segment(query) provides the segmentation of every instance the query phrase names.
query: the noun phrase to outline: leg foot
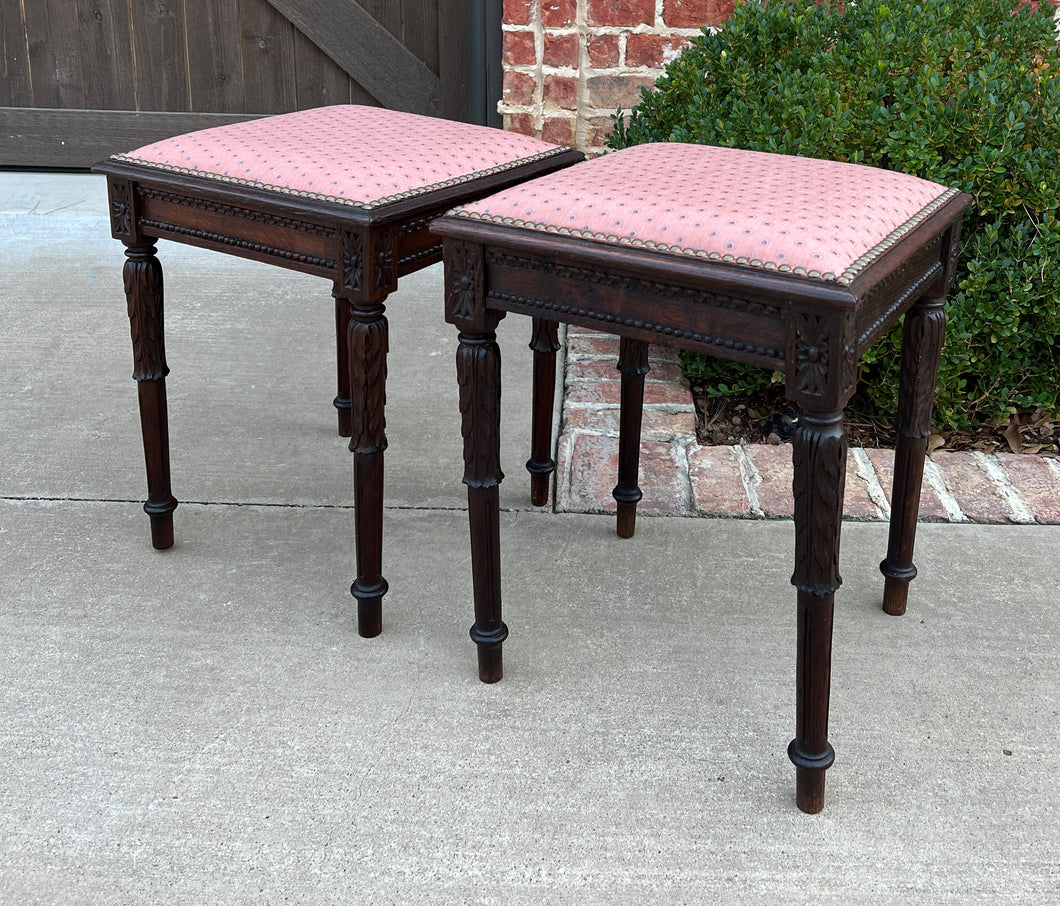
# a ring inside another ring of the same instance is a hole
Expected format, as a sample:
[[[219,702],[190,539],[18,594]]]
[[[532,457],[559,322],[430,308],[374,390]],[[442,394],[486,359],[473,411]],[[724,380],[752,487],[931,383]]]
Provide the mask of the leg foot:
[[[493,331],[486,333],[460,332],[457,359],[465,470],[463,482],[467,486],[475,617],[470,636],[478,646],[479,676],[483,682],[491,683],[502,679],[502,645],[509,632],[501,617],[501,587],[499,521],[499,487],[503,477],[500,467],[500,353]]]
[[[385,402],[386,356],[388,348],[388,327],[382,303],[352,308],[348,334],[351,399],[351,437],[349,448],[354,454],[355,526],[357,577],[350,590],[358,602],[358,633],[369,639],[380,634],[382,627],[382,599],[389,587],[382,575],[384,454],[387,444],[385,432]]]
[[[168,431],[168,414],[165,379],[169,371],[165,358],[163,312],[163,277],[153,241],[138,245],[128,245],[123,273],[131,330],[134,359],[134,378],[137,382],[139,410],[147,476],[148,496],[144,509],[150,519],[152,544],[155,549],[169,549],[174,543],[173,512],[178,504],[171,491],[170,453]]]
[[[638,483],[641,433],[645,376],[650,368],[648,361],[648,343],[623,337],[620,342],[620,354],[617,367],[621,374],[620,423],[618,481],[612,493],[617,505],[617,533],[619,537],[629,538],[634,536],[637,504],[643,496]]]
[[[885,578],[883,610],[890,615],[903,615],[906,610],[909,584],[917,573],[913,560],[917,521],[938,368],[945,329],[944,299],[930,298],[917,302],[904,318],[898,414],[896,421],[898,440],[896,444],[891,513],[887,556],[879,567]]]
[[[559,348],[557,322],[533,317],[533,329],[530,347],[533,352],[533,386],[531,455],[525,466],[531,475],[531,501],[534,506],[544,506],[548,503],[550,479],[557,465],[552,457],[552,417],[555,395],[556,354]]]
[[[332,292],[335,300],[336,332],[337,392],[333,404],[337,411],[339,436],[350,437],[352,432],[348,335],[351,312],[350,303],[341,293],[337,284]]]
[[[844,490],[847,443],[841,412],[819,414],[803,411],[793,442],[796,547],[795,568],[791,582],[797,587],[796,735],[787,752],[797,769],[796,801],[801,810],[813,813],[823,808],[824,772],[834,762],[834,753],[827,739],[829,704],[834,593],[841,583],[838,568],[839,544]]]

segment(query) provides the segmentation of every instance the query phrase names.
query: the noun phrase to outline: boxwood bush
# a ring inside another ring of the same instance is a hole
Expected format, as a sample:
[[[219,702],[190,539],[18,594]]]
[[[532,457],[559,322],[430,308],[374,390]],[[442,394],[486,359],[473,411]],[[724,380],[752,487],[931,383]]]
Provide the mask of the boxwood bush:
[[[768,0],[738,4],[733,18],[718,33],[704,32],[673,62],[625,123],[616,115],[610,148],[657,141],[693,142],[848,161],[902,171],[970,192],[976,200],[964,223],[960,267],[950,299],[947,343],[943,355],[935,418],[938,430],[965,430],[1028,407],[1054,414],[1060,409],[1060,54],[1050,6],[1015,8],[1004,0],[853,0],[844,3],[809,0]],[[890,420],[897,402],[900,329],[894,330],[863,359],[858,405]],[[763,388],[771,380],[768,372],[690,354],[684,360],[689,376],[706,378],[715,394],[741,394]]]

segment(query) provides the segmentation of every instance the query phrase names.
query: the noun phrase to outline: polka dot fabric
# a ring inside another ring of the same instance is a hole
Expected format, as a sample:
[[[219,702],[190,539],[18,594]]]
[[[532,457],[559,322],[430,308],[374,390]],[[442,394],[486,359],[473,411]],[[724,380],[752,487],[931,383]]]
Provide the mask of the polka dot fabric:
[[[566,150],[534,138],[494,129],[371,107],[344,105],[307,110],[202,130],[154,143],[112,159],[300,196],[369,208],[472,180]]]
[[[773,270],[845,283],[958,191],[907,175],[858,165],[700,145],[661,143],[631,147],[517,186],[456,210],[458,216],[530,229]]]

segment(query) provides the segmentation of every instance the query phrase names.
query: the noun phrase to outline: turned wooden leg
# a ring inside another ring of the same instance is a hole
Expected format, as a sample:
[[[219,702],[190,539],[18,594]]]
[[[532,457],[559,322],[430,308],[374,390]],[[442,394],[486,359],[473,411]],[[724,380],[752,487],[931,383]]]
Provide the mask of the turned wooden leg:
[[[337,371],[337,394],[333,402],[338,415],[338,434],[343,437],[350,437],[352,432],[351,413],[349,348],[348,338],[351,309],[349,301],[342,295],[340,288],[336,283],[332,294],[335,300]]]
[[[165,378],[168,373],[165,357],[163,319],[163,279],[161,266],[155,254],[155,242],[149,241],[142,244],[128,245],[123,273],[131,330],[134,360],[134,378],[138,383],[138,397],[148,485],[148,499],[143,508],[150,519],[153,548],[169,549],[174,543],[173,514],[178,504],[171,491],[170,459]]]
[[[349,448],[354,454],[354,480],[357,577],[351,586],[351,594],[358,600],[358,632],[363,637],[370,638],[380,634],[382,627],[382,599],[389,587],[382,575],[382,553],[384,454],[387,444],[385,432],[385,409],[386,357],[388,350],[388,325],[383,304],[372,303],[364,306],[354,304],[351,308],[348,333],[348,345],[351,399],[351,437]]]
[[[648,342],[621,337],[620,354],[617,367],[621,374],[620,423],[618,481],[612,493],[617,503],[617,535],[628,539],[634,535],[637,504],[643,496],[638,481],[645,374],[649,371]]]
[[[888,551],[879,568],[885,577],[883,608],[890,615],[902,615],[906,611],[909,582],[918,574],[912,561],[923,476],[931,427],[931,418],[941,351],[945,332],[944,299],[930,298],[920,301],[906,314],[903,331],[899,405],[896,422],[898,439],[895,454]]]
[[[824,803],[825,770],[834,762],[834,752],[827,739],[834,592],[842,582],[837,568],[843,504],[847,442],[841,412],[820,414],[803,410],[793,440],[795,515],[795,569],[791,582],[797,587],[798,621],[796,679],[796,735],[787,752],[797,771],[797,807],[808,813],[820,812]]]
[[[530,348],[533,352],[533,389],[531,455],[525,466],[531,475],[531,501],[534,506],[545,506],[548,501],[550,475],[554,472],[556,464],[552,456],[552,417],[555,395],[556,354],[559,348],[557,322],[533,317],[533,327]]]
[[[457,360],[465,469],[463,480],[468,490],[475,619],[470,635],[478,647],[479,678],[483,683],[494,683],[503,676],[502,645],[509,632],[501,617],[501,588],[499,522],[499,486],[504,477],[500,467],[500,352],[494,332],[478,333],[460,332]]]

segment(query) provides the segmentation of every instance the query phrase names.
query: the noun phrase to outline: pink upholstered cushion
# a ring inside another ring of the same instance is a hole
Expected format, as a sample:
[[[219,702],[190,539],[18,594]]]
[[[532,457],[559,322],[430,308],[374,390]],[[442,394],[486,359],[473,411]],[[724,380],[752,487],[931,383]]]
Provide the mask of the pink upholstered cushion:
[[[347,105],[312,109],[193,132],[151,144],[114,159],[187,174],[368,208],[471,180],[565,150],[554,145],[526,136],[494,129],[371,107]]]
[[[809,276],[844,284],[957,191],[903,174],[862,166],[788,156],[688,144],[660,143],[632,147],[514,187],[457,210],[459,216],[530,229]]]

